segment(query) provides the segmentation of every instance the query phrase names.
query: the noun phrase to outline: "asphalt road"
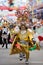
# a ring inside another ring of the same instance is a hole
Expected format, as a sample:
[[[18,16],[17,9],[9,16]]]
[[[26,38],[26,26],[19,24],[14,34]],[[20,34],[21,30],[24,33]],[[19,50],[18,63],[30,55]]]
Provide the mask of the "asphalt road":
[[[24,59],[21,61],[19,61],[19,55],[15,54],[17,55],[9,55],[9,53],[10,47],[9,49],[1,48],[0,46],[0,65],[26,65],[28,64],[25,64],[25,59]],[[39,52],[38,50],[32,51],[30,53],[29,64],[28,65],[43,65],[43,48],[41,48]]]

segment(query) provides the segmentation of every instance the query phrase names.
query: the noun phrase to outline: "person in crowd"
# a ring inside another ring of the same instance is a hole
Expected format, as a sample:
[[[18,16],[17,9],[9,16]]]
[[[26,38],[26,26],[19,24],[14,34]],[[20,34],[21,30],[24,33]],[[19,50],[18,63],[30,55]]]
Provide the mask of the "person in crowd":
[[[43,10],[41,13],[41,18],[43,21]]]
[[[2,30],[2,42],[3,42],[2,46],[3,48],[6,43],[6,48],[8,48],[8,34],[7,36],[8,30],[6,26],[4,26]]]
[[[2,27],[0,27],[0,44],[2,44]]]
[[[11,37],[10,34],[10,29],[8,27],[8,33],[7,31],[8,39],[8,44],[10,44],[10,41],[9,41]]]
[[[36,26],[33,26],[33,30],[36,31]]]

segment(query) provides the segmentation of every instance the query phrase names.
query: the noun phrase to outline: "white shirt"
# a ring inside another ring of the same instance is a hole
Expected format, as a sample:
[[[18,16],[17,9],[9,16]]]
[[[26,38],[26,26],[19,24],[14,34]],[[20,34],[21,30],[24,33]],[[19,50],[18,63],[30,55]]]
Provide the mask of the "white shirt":
[[[2,33],[6,32],[7,34],[8,30],[7,28],[3,28]]]

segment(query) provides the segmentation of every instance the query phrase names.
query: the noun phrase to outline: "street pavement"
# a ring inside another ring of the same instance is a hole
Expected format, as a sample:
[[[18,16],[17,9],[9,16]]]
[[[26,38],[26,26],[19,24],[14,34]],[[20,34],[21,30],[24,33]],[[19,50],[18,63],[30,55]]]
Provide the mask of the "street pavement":
[[[2,48],[0,45],[0,65],[43,65],[43,47],[39,50],[41,51],[36,50],[34,51],[30,51],[30,57],[28,62],[30,63],[26,64],[25,62],[25,60],[24,58],[21,62],[19,59],[19,54],[17,55],[18,54],[14,55],[9,55],[10,47],[10,45],[8,49],[4,48],[6,47]]]

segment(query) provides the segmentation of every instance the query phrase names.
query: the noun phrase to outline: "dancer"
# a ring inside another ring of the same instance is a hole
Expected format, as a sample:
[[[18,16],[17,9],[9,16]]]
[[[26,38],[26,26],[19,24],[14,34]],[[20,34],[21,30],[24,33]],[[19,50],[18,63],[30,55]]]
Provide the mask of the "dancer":
[[[26,55],[26,64],[28,62],[29,56],[29,49],[33,47],[35,46],[33,45],[36,45],[36,49],[38,49],[39,51],[40,48],[36,41],[35,41],[33,37],[33,33],[29,31],[28,31],[26,26],[22,24],[20,28],[20,32],[18,34],[14,35],[14,39],[12,45],[10,53],[10,55],[15,54],[21,54],[21,53]],[[20,58],[23,58],[21,56],[23,55],[20,55]]]

